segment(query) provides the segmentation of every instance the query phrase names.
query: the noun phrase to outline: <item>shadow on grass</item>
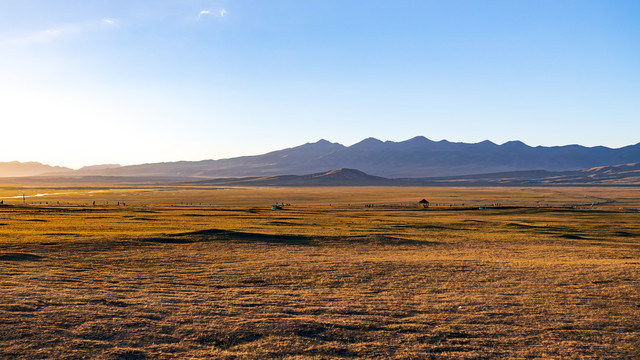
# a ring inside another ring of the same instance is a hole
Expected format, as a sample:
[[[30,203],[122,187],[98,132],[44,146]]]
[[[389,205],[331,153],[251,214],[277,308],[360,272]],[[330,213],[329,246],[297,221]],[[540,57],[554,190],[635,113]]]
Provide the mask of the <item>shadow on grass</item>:
[[[401,224],[397,225],[393,225],[394,228],[401,229],[407,229],[428,230],[468,230],[467,228],[461,227],[448,227],[439,225],[425,224]]]
[[[0,256],[0,261],[38,261],[42,259],[42,257],[37,255],[25,253],[1,253]]]
[[[537,230],[547,230],[550,228],[546,226],[533,225],[518,223],[511,222],[504,225],[511,228],[530,230],[530,229]]]
[[[269,321],[257,321],[241,323],[230,329],[214,328],[203,330],[195,334],[190,334],[185,337],[187,341],[192,341],[197,344],[235,351],[240,350],[235,347],[258,342],[263,339],[277,336],[284,340],[283,345],[288,340],[299,339],[303,341],[312,341],[317,345],[304,350],[289,348],[285,345],[277,350],[277,356],[268,356],[264,358],[284,358],[294,352],[301,356],[301,352],[308,357],[332,358],[337,357],[354,357],[358,354],[346,348],[349,343],[356,343],[367,338],[368,332],[378,330],[360,326],[352,328],[342,327],[332,323],[322,323],[311,320],[282,320],[277,322]]]
[[[615,236],[624,237],[637,237],[638,235],[636,234],[624,231],[618,231],[614,233]]]
[[[110,354],[110,359],[119,360],[145,360],[149,358],[144,351],[137,349],[113,349]]]
[[[582,236],[573,234],[562,234],[558,236],[565,239],[576,240],[584,240],[589,239]]]
[[[553,235],[557,236],[561,238],[573,240],[588,240],[589,238],[584,236],[582,232],[576,229],[570,227],[564,226],[556,226],[534,225],[525,224],[517,223],[508,223],[504,226],[511,228],[522,230],[529,230],[539,234]]]
[[[379,245],[424,245],[433,244],[432,242],[415,240],[382,235],[362,236],[318,236],[283,234],[273,234],[255,233],[216,229],[209,229],[199,231],[171,234],[163,236],[146,238],[141,240],[147,242],[184,244],[188,243],[218,241],[259,242],[264,243],[294,245],[318,245],[330,243],[340,243],[344,244],[355,243],[369,243]]]

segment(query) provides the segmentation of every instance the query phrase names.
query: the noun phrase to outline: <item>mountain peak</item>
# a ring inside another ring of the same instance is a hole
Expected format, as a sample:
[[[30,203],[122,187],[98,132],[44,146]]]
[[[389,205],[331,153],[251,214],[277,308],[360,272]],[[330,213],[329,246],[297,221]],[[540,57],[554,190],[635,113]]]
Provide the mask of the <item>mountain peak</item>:
[[[369,138],[364,139],[357,143],[351,146],[353,147],[353,146],[370,145],[374,145],[383,144],[384,142],[376,138],[372,137],[367,137]]]
[[[300,146],[308,146],[335,147],[344,147],[344,146],[338,143],[331,142],[325,139],[321,139],[315,142],[308,142],[305,144]]]
[[[514,147],[520,147],[518,148],[528,147],[528,145],[527,145],[521,141],[517,140],[512,140],[514,141],[509,141],[502,144],[501,146]]]
[[[372,137],[369,137],[361,141],[361,143],[381,143],[384,142],[376,138]]]
[[[409,143],[433,143],[435,142],[423,136],[416,136],[412,138],[404,141],[402,142]]]

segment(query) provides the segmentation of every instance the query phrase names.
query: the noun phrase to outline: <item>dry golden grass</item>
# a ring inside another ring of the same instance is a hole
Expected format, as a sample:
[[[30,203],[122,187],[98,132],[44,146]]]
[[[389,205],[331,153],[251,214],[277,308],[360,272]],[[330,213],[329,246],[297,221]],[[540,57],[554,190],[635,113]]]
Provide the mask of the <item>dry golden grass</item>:
[[[0,358],[39,358],[157,359],[168,358],[275,358],[308,359],[343,358],[417,359],[548,358],[637,359],[640,355],[640,212],[618,209],[639,207],[640,194],[636,188],[467,188],[378,188],[260,189],[146,188],[27,189],[33,194],[64,193],[37,198],[38,205],[20,206],[22,199],[8,199],[0,211]],[[512,206],[603,204],[592,209],[530,207],[478,210],[477,206],[497,203]],[[412,204],[424,197],[441,206],[423,211]],[[273,201],[294,203],[287,211],[269,211]],[[14,196],[23,189],[6,188],[0,196]],[[78,206],[95,200],[99,206]],[[112,206],[124,200],[128,206]]]

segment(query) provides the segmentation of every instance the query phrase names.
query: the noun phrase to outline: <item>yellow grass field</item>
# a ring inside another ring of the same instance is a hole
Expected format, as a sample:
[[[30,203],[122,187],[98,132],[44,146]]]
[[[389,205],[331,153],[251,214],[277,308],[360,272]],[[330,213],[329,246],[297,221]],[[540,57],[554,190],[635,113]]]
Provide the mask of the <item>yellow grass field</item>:
[[[0,344],[0,358],[51,359],[321,359],[344,358],[405,359],[538,359],[640,359],[640,211],[640,188],[404,188],[400,187],[308,188],[218,188],[178,186],[75,186],[61,186],[23,187],[8,185],[0,188]],[[273,202],[292,204],[284,210],[271,211]],[[427,210],[416,205],[423,197],[432,203]]]

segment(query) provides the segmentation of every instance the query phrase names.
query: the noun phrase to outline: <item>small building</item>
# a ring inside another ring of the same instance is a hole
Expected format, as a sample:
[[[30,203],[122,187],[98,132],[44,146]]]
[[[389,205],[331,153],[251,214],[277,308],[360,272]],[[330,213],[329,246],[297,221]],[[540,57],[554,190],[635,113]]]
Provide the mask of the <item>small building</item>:
[[[418,204],[424,208],[428,208],[429,206],[429,202],[425,199],[421,199],[423,200],[420,200]]]

